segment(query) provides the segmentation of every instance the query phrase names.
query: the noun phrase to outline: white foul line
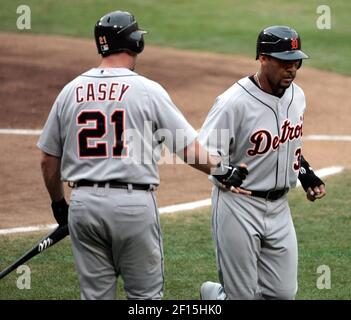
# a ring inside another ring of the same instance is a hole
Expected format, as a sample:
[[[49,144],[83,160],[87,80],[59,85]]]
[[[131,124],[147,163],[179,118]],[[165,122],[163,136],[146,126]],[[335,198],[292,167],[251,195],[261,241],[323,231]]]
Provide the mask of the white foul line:
[[[41,231],[46,230],[53,229],[59,225],[56,224],[45,224],[47,225],[42,225],[23,227],[19,227],[4,229],[0,229],[0,235],[10,234],[15,233],[23,233],[30,232]]]
[[[36,136],[41,134],[42,132],[42,130],[18,129],[0,129],[0,134],[15,135],[32,135]]]
[[[203,200],[181,204],[168,206],[159,208],[160,215],[161,214],[174,213],[179,212],[188,211],[201,208],[203,207],[207,207],[211,205],[211,199],[205,199]],[[0,235],[10,234],[17,233],[23,233],[37,231],[42,231],[56,228],[58,224],[49,224],[47,225],[40,225],[36,226],[20,227],[4,229],[0,229]],[[341,166],[332,166],[334,167],[329,167],[314,171],[320,178],[332,175],[339,173],[345,168]],[[298,187],[301,185],[298,180]]]
[[[305,137],[303,137],[303,140],[316,141],[343,141],[350,142],[351,140],[351,136],[345,135],[309,135]]]
[[[202,207],[206,207],[211,205],[211,198],[203,200],[187,203],[186,203],[159,208],[159,213],[162,214],[168,213],[172,213],[197,209]]]

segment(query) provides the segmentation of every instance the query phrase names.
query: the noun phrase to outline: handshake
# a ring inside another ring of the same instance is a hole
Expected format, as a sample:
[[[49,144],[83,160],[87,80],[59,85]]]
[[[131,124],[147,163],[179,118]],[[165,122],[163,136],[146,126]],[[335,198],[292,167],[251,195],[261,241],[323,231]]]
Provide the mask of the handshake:
[[[235,165],[231,163],[225,165],[222,161],[217,164],[217,167],[212,175],[215,178],[222,184],[233,192],[236,193],[251,194],[251,192],[240,188],[241,185],[248,174],[247,166],[243,164],[239,165]]]

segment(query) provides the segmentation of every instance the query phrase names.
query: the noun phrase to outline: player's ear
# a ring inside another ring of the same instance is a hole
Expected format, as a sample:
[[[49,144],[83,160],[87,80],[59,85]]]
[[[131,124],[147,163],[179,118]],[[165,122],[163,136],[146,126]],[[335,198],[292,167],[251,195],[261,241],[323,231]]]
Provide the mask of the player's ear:
[[[265,55],[260,54],[258,60],[259,58],[259,60],[262,65],[267,63],[269,57]]]
[[[269,67],[270,62],[271,58],[270,56],[265,55],[261,55],[260,54],[259,59],[261,65],[261,69],[267,69],[265,68]]]

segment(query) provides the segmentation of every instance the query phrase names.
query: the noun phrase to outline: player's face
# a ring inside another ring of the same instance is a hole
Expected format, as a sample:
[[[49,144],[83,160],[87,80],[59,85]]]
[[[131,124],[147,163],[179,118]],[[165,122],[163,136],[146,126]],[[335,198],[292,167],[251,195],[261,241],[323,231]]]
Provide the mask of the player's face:
[[[266,75],[272,87],[274,87],[277,89],[285,89],[289,87],[294,79],[295,79],[297,70],[300,64],[300,60],[282,60],[267,56],[266,71]]]

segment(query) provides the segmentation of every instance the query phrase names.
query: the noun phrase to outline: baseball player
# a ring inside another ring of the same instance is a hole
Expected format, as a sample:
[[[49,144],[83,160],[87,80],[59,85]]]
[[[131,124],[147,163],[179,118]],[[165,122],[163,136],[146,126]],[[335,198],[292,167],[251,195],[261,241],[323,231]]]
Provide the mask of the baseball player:
[[[60,225],[68,223],[76,267],[79,277],[82,299],[116,299],[116,280],[121,274],[128,299],[161,299],[163,292],[163,250],[158,211],[154,191],[160,181],[157,166],[161,153],[160,146],[165,145],[171,152],[179,154],[190,165],[209,174],[212,167],[216,167],[215,177],[224,184],[231,185],[236,192],[241,192],[239,185],[245,177],[245,167],[219,164],[216,158],[211,159],[195,139],[197,134],[173,103],[164,89],[158,84],[134,72],[137,56],[143,51],[145,31],[139,29],[134,16],[127,12],[115,11],[105,15],[95,24],[95,38],[98,51],[102,58],[100,66],[84,73],[66,85],[57,97],[37,145],[42,151],[41,163],[44,180],[52,201],[53,214]],[[64,197],[62,180],[70,182],[73,189],[69,207]]]
[[[301,41],[297,32],[288,26],[271,26],[260,32],[257,41],[257,58],[261,65],[256,74],[240,80],[217,98],[199,134],[199,140],[213,155],[220,154],[228,157],[231,163],[243,163],[247,165],[248,175],[241,188],[250,192],[250,195],[232,193],[218,185],[215,180],[212,195],[212,233],[216,248],[216,254],[220,283],[206,282],[201,286],[201,299],[294,299],[297,289],[297,263],[298,257],[296,236],[289,208],[287,194],[289,190],[295,186],[298,177],[310,201],[322,198],[326,193],[325,185],[315,174],[301,154],[301,142],[303,119],[306,105],[303,90],[293,82],[297,71],[301,67],[302,59],[309,58],[301,49]],[[220,140],[217,131],[226,129],[229,138]]]

